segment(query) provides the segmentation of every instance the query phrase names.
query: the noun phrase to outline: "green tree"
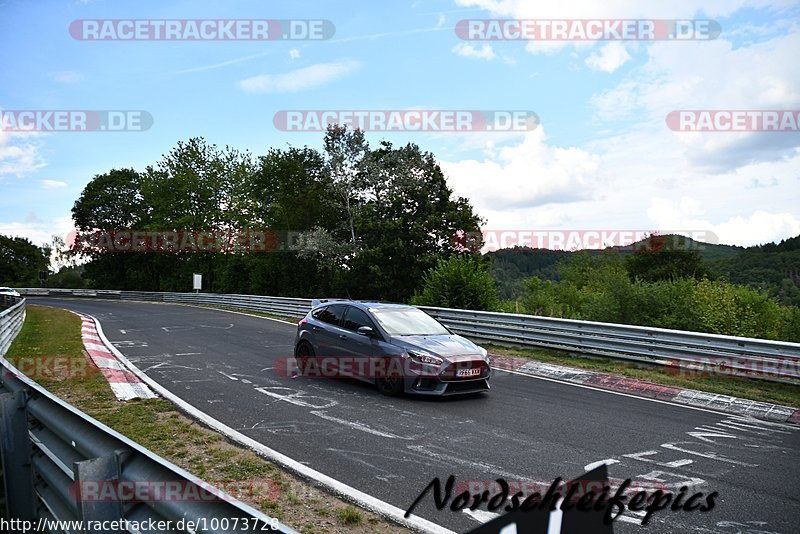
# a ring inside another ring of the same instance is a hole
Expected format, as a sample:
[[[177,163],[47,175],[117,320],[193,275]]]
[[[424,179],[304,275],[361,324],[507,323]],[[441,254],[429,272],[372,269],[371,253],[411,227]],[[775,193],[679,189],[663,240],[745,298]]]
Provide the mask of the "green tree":
[[[272,231],[283,232],[295,232],[306,231],[318,226],[330,230],[338,228],[342,219],[330,199],[336,194],[328,174],[323,172],[324,163],[322,155],[315,150],[305,147],[284,150],[270,149],[266,155],[258,158],[258,167],[250,181],[249,192],[256,205],[255,218]]]
[[[625,261],[625,266],[631,278],[647,281],[667,280],[681,278],[693,278],[698,280],[710,277],[710,270],[703,260],[698,250],[693,248],[685,248],[681,246],[682,241],[674,238],[677,236],[653,236],[646,241],[633,253],[626,256]]]
[[[465,255],[457,253],[446,260],[440,259],[435,267],[429,270],[425,275],[420,293],[414,296],[412,302],[417,305],[446,307],[462,309],[483,310],[493,310],[497,304],[497,291],[490,273],[490,263],[476,254]]]
[[[324,140],[326,159],[324,167],[324,172],[329,179],[336,194],[336,200],[342,206],[346,219],[346,224],[352,244],[356,244],[355,213],[360,202],[360,192],[359,182],[364,173],[370,150],[363,131],[358,129],[348,131],[346,127],[337,125],[329,125]]]
[[[468,200],[454,195],[433,155],[412,144],[396,149],[389,142],[384,142],[379,149],[370,154],[369,175],[365,176],[361,196],[363,203],[356,212],[355,226],[359,249],[350,262],[349,279],[353,281],[347,289],[352,296],[382,298],[394,301],[407,301],[416,291],[425,272],[436,265],[437,261],[454,253],[456,249],[454,237],[458,231],[478,231],[481,220],[474,212]]]
[[[141,175],[133,169],[112,169],[106,173],[95,175],[84,188],[72,209],[72,217],[76,227],[80,231],[129,229],[141,223],[146,213],[145,205],[141,189]]]
[[[84,188],[72,209],[72,217],[79,234],[97,231],[110,231],[130,229],[141,229],[143,220],[147,218],[149,209],[142,193],[142,175],[133,169],[112,169],[106,173],[95,175]],[[154,273],[149,261],[140,254],[118,252],[86,251],[81,249],[78,243],[70,243],[74,255],[83,260],[89,260],[84,269],[82,275],[92,287],[120,289],[159,290],[156,280],[158,276]]]
[[[39,286],[39,271],[48,271],[50,249],[47,247],[38,247],[25,238],[0,235],[0,284],[20,286]]]

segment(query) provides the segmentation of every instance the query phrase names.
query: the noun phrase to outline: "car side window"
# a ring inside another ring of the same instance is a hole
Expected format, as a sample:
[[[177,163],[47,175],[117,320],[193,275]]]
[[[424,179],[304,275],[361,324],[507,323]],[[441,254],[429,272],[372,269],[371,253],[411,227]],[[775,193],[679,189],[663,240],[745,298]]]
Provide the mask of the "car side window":
[[[350,306],[347,311],[344,324],[344,328],[356,332],[360,326],[367,326],[375,330],[375,326],[373,322],[363,310]]]
[[[345,310],[345,305],[331,305],[319,311],[319,313],[314,317],[323,322],[337,326],[340,326],[342,317]]]

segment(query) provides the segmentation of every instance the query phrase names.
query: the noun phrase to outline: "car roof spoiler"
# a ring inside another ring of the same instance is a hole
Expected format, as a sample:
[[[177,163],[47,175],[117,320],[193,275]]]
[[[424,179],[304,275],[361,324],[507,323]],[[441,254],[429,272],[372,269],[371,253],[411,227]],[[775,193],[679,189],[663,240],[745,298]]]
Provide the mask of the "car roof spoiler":
[[[311,306],[312,309],[317,307],[321,305],[333,302],[350,302],[352,301],[349,299],[332,298],[334,299],[312,299]]]
[[[324,303],[327,302],[327,299],[312,299],[311,303],[311,307],[312,309],[315,308]]]

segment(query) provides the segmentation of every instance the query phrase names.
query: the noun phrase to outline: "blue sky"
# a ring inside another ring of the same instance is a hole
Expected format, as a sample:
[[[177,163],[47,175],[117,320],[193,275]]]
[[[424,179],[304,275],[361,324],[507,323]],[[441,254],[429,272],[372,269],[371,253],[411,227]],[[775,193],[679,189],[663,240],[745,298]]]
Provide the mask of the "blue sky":
[[[456,192],[471,199],[491,230],[695,230],[712,232],[723,243],[747,245],[778,240],[800,233],[800,138],[797,133],[672,132],[663,121],[668,111],[687,109],[800,109],[799,6],[784,0],[684,0],[667,3],[630,0],[564,1],[542,8],[535,2],[476,0],[398,2],[287,2],[25,1],[0,0],[0,110],[97,109],[147,110],[155,123],[145,132],[0,133],[0,233],[24,236],[39,244],[70,230],[69,209],[91,177],[110,169],[151,165],[179,141],[194,136],[262,154],[270,147],[321,146],[322,134],[278,131],[271,122],[275,112],[288,109],[422,109],[535,110],[542,124],[533,131],[513,133],[369,133],[370,141],[414,142],[436,155]],[[472,18],[606,18],[715,19],[723,29],[715,41],[597,43],[471,42],[460,40],[453,29],[457,21]],[[67,27],[75,19],[181,19],[328,19],[336,26],[334,37],[323,41],[82,41],[71,38]],[[243,80],[269,79],[264,91],[249,90]]]

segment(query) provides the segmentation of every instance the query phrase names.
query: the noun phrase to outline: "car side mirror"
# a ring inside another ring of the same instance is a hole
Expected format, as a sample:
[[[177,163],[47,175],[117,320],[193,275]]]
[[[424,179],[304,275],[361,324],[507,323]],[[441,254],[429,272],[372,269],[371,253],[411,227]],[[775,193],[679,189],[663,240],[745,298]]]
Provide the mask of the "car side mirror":
[[[357,332],[360,336],[361,335],[369,337],[373,337],[375,334],[374,330],[371,327],[367,326],[362,326],[358,328]]]

